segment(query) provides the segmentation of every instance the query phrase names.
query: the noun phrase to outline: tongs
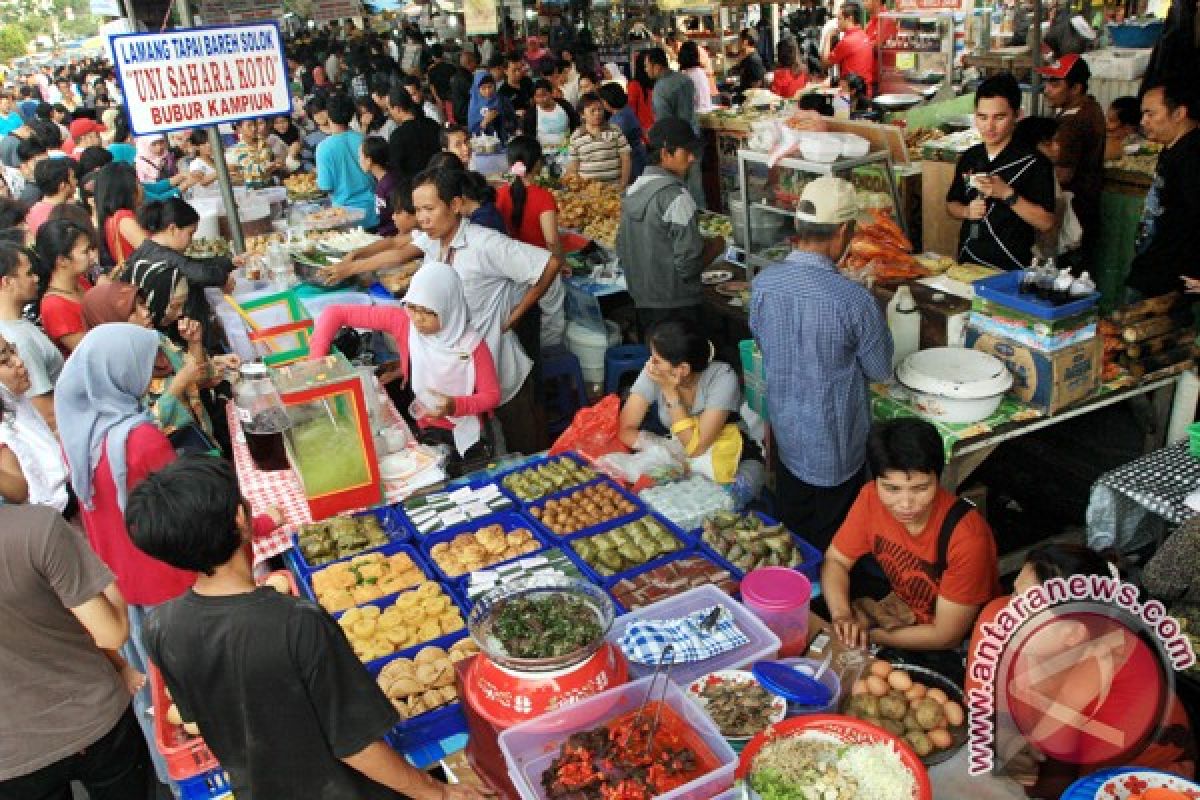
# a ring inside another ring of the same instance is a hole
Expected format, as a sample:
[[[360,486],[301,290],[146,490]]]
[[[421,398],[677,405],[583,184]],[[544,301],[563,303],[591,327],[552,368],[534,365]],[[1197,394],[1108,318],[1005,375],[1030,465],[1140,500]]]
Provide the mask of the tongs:
[[[659,726],[662,708],[665,703],[665,697],[669,684],[669,670],[673,664],[675,648],[673,644],[668,643],[662,651],[654,671],[644,699],[631,723],[622,746],[626,747],[634,731],[638,730],[643,723],[643,716],[652,699],[661,676],[662,684],[652,722],[647,730],[644,757],[650,757],[653,752],[653,743]],[[701,634],[712,632],[721,618],[722,606],[718,605],[705,617],[697,627]]]
[[[627,747],[632,736],[644,724],[643,716],[654,695],[660,676],[662,680],[662,685],[654,713],[653,720],[647,730],[646,737],[646,746],[643,756],[649,758],[653,751],[653,743],[659,724],[662,707],[669,684],[668,672],[674,661],[674,644],[667,644],[662,651],[658,662],[652,674],[652,678],[643,701],[631,723],[621,747]]]

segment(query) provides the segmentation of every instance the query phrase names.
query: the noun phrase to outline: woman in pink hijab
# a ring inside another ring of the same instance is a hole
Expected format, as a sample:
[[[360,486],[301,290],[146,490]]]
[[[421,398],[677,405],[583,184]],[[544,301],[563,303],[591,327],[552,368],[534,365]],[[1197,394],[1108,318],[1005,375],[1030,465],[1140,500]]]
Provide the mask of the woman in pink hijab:
[[[155,134],[139,137],[136,141],[137,156],[135,166],[139,182],[143,185],[147,200],[154,200],[172,196],[189,188],[193,182],[192,173],[179,173],[175,168],[174,160],[169,151],[166,136],[162,134]]]

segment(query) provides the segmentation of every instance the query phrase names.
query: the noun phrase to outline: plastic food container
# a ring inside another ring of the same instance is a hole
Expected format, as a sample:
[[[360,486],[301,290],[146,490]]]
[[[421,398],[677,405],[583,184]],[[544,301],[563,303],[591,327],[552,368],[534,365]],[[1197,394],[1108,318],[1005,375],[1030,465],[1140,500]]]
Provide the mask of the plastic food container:
[[[810,134],[801,139],[800,147],[802,156],[805,160],[822,163],[830,163],[836,161],[842,154],[842,141],[835,137],[814,135]]]
[[[779,655],[783,657],[801,656],[807,648],[807,628],[812,585],[806,575],[785,567],[765,567],[751,571],[746,575],[741,584],[743,602],[780,640]]]
[[[608,638],[616,644],[630,625],[639,620],[661,620],[678,619],[696,611],[716,605],[721,605],[732,614],[736,625],[750,639],[746,645],[702,661],[678,664],[668,672],[672,681],[684,686],[698,678],[715,671],[727,669],[739,669],[760,660],[775,658],[779,651],[781,641],[753,612],[712,585],[703,585],[616,618]],[[654,668],[630,662],[630,678],[641,678],[651,674]]]
[[[837,709],[840,704],[842,687],[837,668],[831,663],[820,679],[820,683],[831,691],[831,698],[825,706],[802,706],[793,702],[788,702],[788,716],[794,716],[819,713],[837,713]],[[821,666],[823,659],[805,658],[788,658],[780,659],[781,663],[785,663],[810,676],[814,676]]]
[[[913,405],[921,414],[947,423],[968,424],[987,418],[999,407],[1004,395],[1012,385],[1013,377],[1003,362],[992,355],[967,348],[955,347],[937,347],[912,353],[896,367],[897,381],[912,394]]]
[[[542,774],[559,754],[562,745],[570,735],[595,728],[623,715],[635,713],[645,699],[653,678],[646,677],[617,688],[612,689],[510,728],[499,735],[498,744],[507,764],[510,778],[521,797],[527,800],[547,800],[541,782]],[[695,744],[705,746],[721,766],[676,789],[660,796],[661,800],[708,800],[732,786],[737,756],[706,713],[675,682],[667,682],[664,702],[695,734]]]

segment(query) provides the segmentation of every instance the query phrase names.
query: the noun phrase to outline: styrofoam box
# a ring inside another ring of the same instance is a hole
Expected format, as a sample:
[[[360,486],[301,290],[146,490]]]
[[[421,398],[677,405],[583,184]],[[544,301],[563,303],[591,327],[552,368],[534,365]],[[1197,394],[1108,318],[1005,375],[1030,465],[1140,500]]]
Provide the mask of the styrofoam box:
[[[1094,77],[1121,80],[1134,80],[1143,76],[1149,64],[1152,48],[1112,48],[1087,53],[1083,55]]]
[[[609,633],[608,640],[617,643],[631,624],[640,620],[666,620],[682,618],[695,611],[720,605],[732,613],[736,625],[750,639],[747,644],[715,657],[696,662],[676,664],[668,672],[672,681],[682,686],[690,684],[693,680],[718,670],[739,669],[755,662],[775,658],[780,647],[780,640],[761,620],[742,604],[725,594],[714,585],[706,584],[618,617]],[[651,674],[654,668],[629,661],[630,678],[640,678]]]
[[[598,694],[513,727],[499,734],[498,745],[505,758],[515,788],[524,800],[547,800],[540,777],[560,753],[562,745],[570,735],[595,728],[623,715],[636,712],[646,698],[653,681],[650,676]],[[667,681],[664,701],[693,730],[721,764],[718,768],[672,791],[660,796],[660,800],[707,800],[731,786],[739,758],[704,710],[677,685]]]

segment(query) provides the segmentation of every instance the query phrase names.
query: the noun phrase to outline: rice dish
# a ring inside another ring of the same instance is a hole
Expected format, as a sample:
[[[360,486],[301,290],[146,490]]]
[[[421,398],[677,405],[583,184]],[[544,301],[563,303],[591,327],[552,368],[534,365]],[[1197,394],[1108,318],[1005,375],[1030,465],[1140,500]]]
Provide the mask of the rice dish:
[[[891,744],[847,745],[831,738],[808,736],[784,736],[767,743],[754,759],[750,777],[751,788],[764,800],[855,800],[860,797],[875,800],[911,800],[915,793],[915,780]]]

